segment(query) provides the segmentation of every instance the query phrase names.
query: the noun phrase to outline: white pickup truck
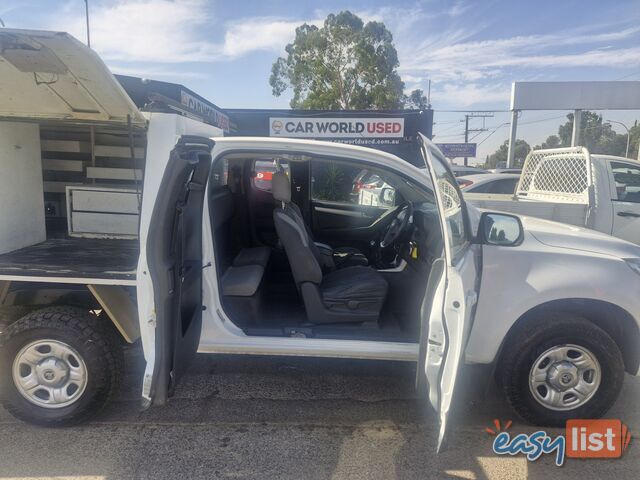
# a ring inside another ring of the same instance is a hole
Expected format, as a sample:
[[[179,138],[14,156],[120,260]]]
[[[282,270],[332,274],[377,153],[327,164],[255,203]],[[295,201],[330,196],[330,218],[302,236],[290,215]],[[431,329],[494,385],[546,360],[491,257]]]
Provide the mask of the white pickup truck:
[[[67,425],[86,420],[109,404],[122,376],[122,343],[140,340],[146,362],[140,397],[145,408],[167,402],[196,352],[355,358],[417,362],[418,389],[439,414],[439,448],[444,446],[466,378],[495,378],[514,409],[532,424],[561,425],[569,418],[592,418],[604,415],[620,393],[625,372],[640,374],[640,246],[597,232],[533,218],[479,211],[466,204],[444,156],[426,137],[419,138],[427,170],[421,170],[393,155],[372,149],[333,143],[279,138],[220,137],[216,128],[176,114],[139,111],[94,53],[66,34],[0,29],[0,190],[4,207],[0,212],[0,397],[5,408],[20,419],[45,426]],[[365,169],[386,185],[391,205],[362,205],[346,197],[329,201],[322,192],[338,178],[346,180],[346,193]],[[72,170],[75,190],[56,189],[62,167]],[[255,164],[275,166],[270,180],[257,180]],[[120,177],[115,189],[94,175]],[[141,169],[141,185],[123,187],[125,172],[135,183]]]
[[[564,148],[532,151],[525,161],[520,181],[514,195],[465,194],[466,200],[480,208],[510,212],[537,217],[590,228],[640,245],[640,162],[620,157],[592,154],[584,147]]]

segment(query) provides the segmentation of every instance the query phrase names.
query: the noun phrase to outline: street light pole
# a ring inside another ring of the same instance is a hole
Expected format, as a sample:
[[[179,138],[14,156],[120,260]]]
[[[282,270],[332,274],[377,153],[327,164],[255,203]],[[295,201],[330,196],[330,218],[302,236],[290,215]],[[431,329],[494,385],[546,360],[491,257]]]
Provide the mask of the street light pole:
[[[609,120],[605,120],[605,122],[618,124],[624,127],[627,132],[627,142],[626,147],[625,158],[628,158],[629,154],[630,140],[630,131],[628,127],[623,123],[618,121]]]
[[[89,48],[91,47],[90,42],[90,36],[89,17],[89,13],[88,0],[84,0],[85,5],[86,21],[87,41],[87,45]]]

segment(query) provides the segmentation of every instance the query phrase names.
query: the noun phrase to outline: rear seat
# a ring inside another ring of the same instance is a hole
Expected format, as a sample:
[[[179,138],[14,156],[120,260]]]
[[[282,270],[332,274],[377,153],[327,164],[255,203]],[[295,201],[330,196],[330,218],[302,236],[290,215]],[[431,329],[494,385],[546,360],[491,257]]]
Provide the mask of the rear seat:
[[[223,302],[225,309],[241,327],[258,319],[259,314],[262,302],[262,291],[261,287],[264,276],[264,267],[260,265],[248,265],[244,266],[232,266],[228,268],[221,278],[221,286],[223,297]]]
[[[230,266],[260,265],[266,267],[271,253],[270,248],[265,246],[244,248],[239,244],[232,228],[232,221],[234,214],[234,202],[233,195],[226,185],[218,187],[211,192],[209,201],[212,229],[216,250],[216,255],[219,271],[224,272]]]
[[[209,201],[212,229],[216,250],[216,261],[221,281],[221,288],[225,307],[233,317],[241,323],[249,322],[257,317],[261,302],[261,286],[271,251],[269,247],[257,247],[241,248],[233,232],[232,221],[234,214],[234,202],[233,195],[227,186],[220,186],[211,192]]]
[[[251,248],[243,248],[235,257],[232,263],[232,266],[239,267],[250,265],[259,265],[266,268],[271,253],[269,247],[253,247]]]

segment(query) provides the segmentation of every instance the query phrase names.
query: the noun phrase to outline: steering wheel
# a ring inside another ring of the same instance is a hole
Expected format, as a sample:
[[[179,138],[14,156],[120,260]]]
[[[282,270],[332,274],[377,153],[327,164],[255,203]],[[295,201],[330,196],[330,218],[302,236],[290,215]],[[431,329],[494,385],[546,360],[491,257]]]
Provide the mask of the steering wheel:
[[[380,248],[385,248],[391,246],[399,239],[409,226],[409,222],[413,215],[413,205],[409,202],[404,202],[398,209],[394,219],[390,223],[380,243]]]

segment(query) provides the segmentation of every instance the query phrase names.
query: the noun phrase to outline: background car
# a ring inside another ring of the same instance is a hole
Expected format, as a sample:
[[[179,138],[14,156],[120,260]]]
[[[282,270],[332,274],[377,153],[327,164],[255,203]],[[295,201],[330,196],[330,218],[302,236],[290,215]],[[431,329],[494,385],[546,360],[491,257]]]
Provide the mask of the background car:
[[[477,167],[460,165],[451,164],[450,167],[455,177],[470,175],[474,175],[485,174],[489,173],[488,171]]]
[[[353,203],[361,205],[382,206],[392,206],[395,198],[395,193],[393,188],[389,185],[377,174],[365,169],[364,169],[354,178],[352,190],[350,196]]]
[[[488,172],[493,173],[498,173],[502,174],[509,173],[519,174],[523,171],[522,170],[521,168],[497,168],[493,169],[489,169]]]
[[[461,189],[465,193],[505,194],[512,194],[514,193],[520,178],[520,174],[490,174],[470,175],[464,176],[456,178]]]

